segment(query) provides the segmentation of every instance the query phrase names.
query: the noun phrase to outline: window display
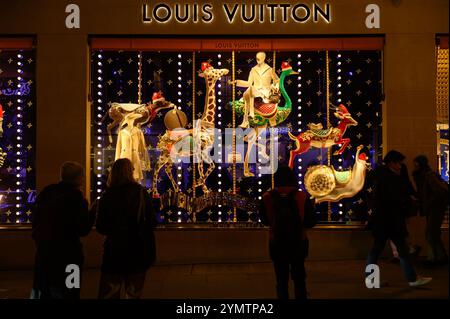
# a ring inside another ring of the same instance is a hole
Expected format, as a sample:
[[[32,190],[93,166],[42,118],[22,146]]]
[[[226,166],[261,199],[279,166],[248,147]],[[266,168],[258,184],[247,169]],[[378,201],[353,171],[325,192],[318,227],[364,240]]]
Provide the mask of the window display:
[[[12,224],[29,223],[31,219],[31,205],[34,201],[35,195],[35,110],[36,106],[35,83],[35,50],[2,49],[0,46],[0,224]]]
[[[92,50],[91,70],[93,103],[92,112],[92,159],[91,198],[95,199],[104,191],[110,165],[118,157],[129,157],[135,164],[135,176],[159,202],[161,223],[177,222],[220,223],[237,221],[258,225],[258,202],[265,191],[272,187],[273,173],[278,165],[290,165],[298,177],[298,187],[316,198],[316,210],[321,221],[335,223],[364,222],[367,218],[366,193],[371,191],[369,187],[363,188],[366,171],[374,167],[381,157],[381,104],[382,92],[381,51],[371,50],[335,51],[303,51],[300,47],[298,51],[172,51],[158,51]]]

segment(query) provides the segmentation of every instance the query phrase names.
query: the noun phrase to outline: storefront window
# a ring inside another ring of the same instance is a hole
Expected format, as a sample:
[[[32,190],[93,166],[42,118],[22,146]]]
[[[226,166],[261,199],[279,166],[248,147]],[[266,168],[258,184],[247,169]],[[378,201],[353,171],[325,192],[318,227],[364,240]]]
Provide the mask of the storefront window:
[[[237,151],[237,163],[235,167],[226,155],[232,152],[233,145],[227,143],[227,129],[240,126],[244,118],[236,111],[233,127],[233,112],[230,103],[233,99],[232,79],[247,80],[251,70],[256,64],[256,51],[215,52],[211,51],[120,51],[92,50],[91,60],[92,128],[92,156],[91,197],[94,201],[105,189],[108,172],[115,158],[119,127],[126,122],[120,122],[112,129],[111,140],[107,128],[113,121],[108,112],[115,103],[151,103],[154,92],[162,92],[164,99],[176,105],[180,112],[174,113],[174,119],[169,114],[174,109],[160,109],[152,119],[140,126],[144,136],[151,167],[150,171],[143,171],[143,182],[151,194],[155,182],[162,207],[160,211],[160,222],[203,222],[222,223],[232,221],[255,223],[259,222],[257,205],[252,207],[220,205],[220,194],[232,194],[234,184],[236,193],[257,203],[264,192],[272,186],[272,174],[262,174],[258,160],[248,165],[251,175],[245,173],[245,164],[240,162],[246,155],[247,145],[242,152]],[[278,105],[286,108],[285,120],[277,120],[272,133],[267,129],[264,141],[268,155],[272,149],[271,138],[276,138],[277,151],[272,152],[278,165],[288,165],[291,151],[296,148],[296,143],[289,135],[296,136],[314,128],[317,134],[327,134],[327,127],[338,129],[342,123],[339,110],[345,110],[354,122],[347,126],[342,137],[350,139],[346,147],[344,139],[339,145],[334,145],[329,157],[327,148],[311,148],[307,151],[294,157],[293,166],[300,190],[305,190],[305,175],[309,167],[321,164],[335,168],[337,181],[343,185],[357,174],[351,172],[359,144],[367,157],[368,171],[381,159],[381,99],[382,95],[381,60],[381,50],[334,50],[304,51],[300,49],[296,51],[266,51],[265,62],[272,68],[283,83],[280,87],[282,97]],[[194,195],[193,182],[199,181],[198,164],[186,163],[174,163],[171,171],[174,182],[184,196],[178,197],[174,195],[172,182],[164,166],[155,181],[153,173],[163,151],[157,145],[166,131],[167,121],[184,122],[184,114],[187,118],[185,129],[192,129],[194,120],[202,117],[208,93],[204,77],[200,77],[203,61],[217,69],[227,68],[230,72],[222,75],[214,85],[215,102],[214,127],[221,130],[216,138],[215,152],[222,152],[221,161],[217,161],[205,184],[210,194],[205,197],[201,211],[196,211],[187,205],[177,205],[195,197],[197,201],[205,195],[201,187],[197,187]],[[363,222],[367,220],[367,189],[363,189],[350,197],[329,204],[325,201],[316,206],[320,221],[335,223]],[[246,88],[235,87],[235,101],[243,98]],[[298,74],[281,77],[287,65]],[[262,146],[252,153],[259,160]],[[331,154],[343,147],[343,152],[338,155]],[[327,95],[327,78],[330,82]],[[327,108],[327,96],[330,104]],[[342,105],[344,109],[335,108]]]
[[[35,67],[35,51],[30,49],[22,50],[2,49],[0,46],[0,224],[16,224],[27,223],[31,222],[31,208],[35,195],[35,129],[36,120]]]

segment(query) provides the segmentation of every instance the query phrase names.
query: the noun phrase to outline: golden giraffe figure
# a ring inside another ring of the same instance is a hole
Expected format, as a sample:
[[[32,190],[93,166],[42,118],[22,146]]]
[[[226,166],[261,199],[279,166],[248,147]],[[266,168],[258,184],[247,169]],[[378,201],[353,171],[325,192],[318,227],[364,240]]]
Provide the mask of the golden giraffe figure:
[[[167,174],[175,191],[179,192],[180,190],[172,175],[173,159],[179,157],[194,156],[198,161],[198,167],[199,178],[196,182],[196,186],[201,186],[204,193],[208,192],[205,182],[207,178],[214,169],[215,165],[209,155],[210,151],[214,144],[214,135],[216,103],[215,90],[216,81],[221,77],[229,73],[229,69],[215,69],[208,62],[203,62],[201,66],[203,72],[198,75],[205,79],[206,88],[204,112],[200,120],[199,127],[193,130],[171,130],[167,129],[165,134],[160,137],[157,146],[161,153],[155,168],[153,179],[152,194],[158,197],[157,184],[159,172],[164,165]],[[188,152],[185,147],[179,147],[187,144],[192,144],[193,138],[195,150],[190,147]],[[203,162],[209,164],[208,168],[204,172]]]

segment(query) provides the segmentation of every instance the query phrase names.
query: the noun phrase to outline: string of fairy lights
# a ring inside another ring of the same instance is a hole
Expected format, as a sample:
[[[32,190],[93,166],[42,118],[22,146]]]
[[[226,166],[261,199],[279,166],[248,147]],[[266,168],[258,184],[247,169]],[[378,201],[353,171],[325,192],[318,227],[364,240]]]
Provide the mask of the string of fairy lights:
[[[95,158],[94,169],[97,177],[95,181],[96,185],[95,191],[97,199],[100,199],[100,196],[103,191],[103,183],[104,185],[103,176],[104,171],[102,151],[103,145],[103,135],[102,137],[103,130],[102,126],[103,126],[101,119],[103,118],[105,111],[103,107],[104,82],[103,67],[103,56],[100,51],[97,55],[98,61],[96,67],[96,75],[98,83],[96,90],[96,95],[94,98],[96,102],[95,119],[97,133],[93,142],[95,145],[95,151],[97,155]]]

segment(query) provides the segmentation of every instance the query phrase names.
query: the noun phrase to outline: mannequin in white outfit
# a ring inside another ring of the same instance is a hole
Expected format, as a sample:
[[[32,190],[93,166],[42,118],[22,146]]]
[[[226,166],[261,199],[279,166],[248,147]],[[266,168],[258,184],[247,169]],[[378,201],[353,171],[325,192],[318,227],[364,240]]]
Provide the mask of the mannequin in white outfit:
[[[118,134],[115,157],[115,160],[122,158],[128,158],[132,163],[134,167],[133,177],[138,181],[144,180],[143,171],[150,171],[150,163],[143,132],[139,127],[135,126],[135,120],[143,116],[142,114],[136,113],[131,113],[126,115],[122,123]]]

